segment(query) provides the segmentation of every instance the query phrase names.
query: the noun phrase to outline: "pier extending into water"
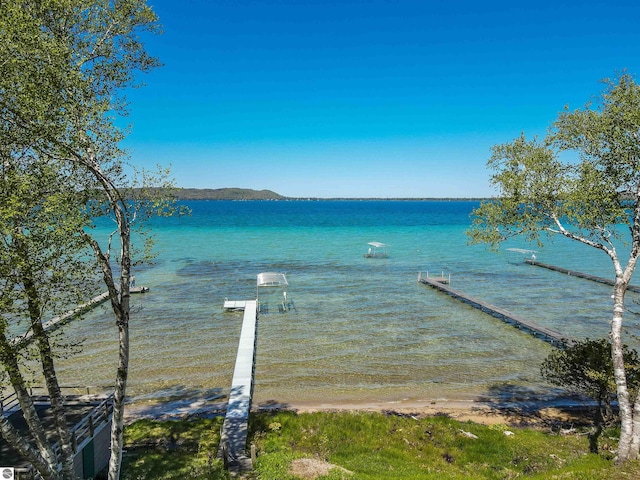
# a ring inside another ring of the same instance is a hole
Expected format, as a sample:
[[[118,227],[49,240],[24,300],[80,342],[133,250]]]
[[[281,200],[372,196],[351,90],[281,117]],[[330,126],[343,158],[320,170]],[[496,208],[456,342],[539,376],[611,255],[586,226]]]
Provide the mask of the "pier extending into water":
[[[252,459],[246,455],[246,446],[248,430],[248,423],[252,400],[257,334],[257,300],[243,302],[244,314],[237,355],[225,419],[222,427],[218,457],[223,459],[226,466],[232,470],[246,471],[252,469]]]
[[[588,274],[553,265],[543,263],[530,259],[524,260],[527,264],[544,268],[571,276],[582,278],[595,282],[613,286],[615,282],[609,279]],[[626,290],[634,292],[640,293],[640,286],[628,285]]]
[[[558,348],[565,348],[572,345],[574,341],[558,332],[549,328],[542,326],[518,316],[506,310],[470,296],[462,292],[455,290],[441,282],[436,278],[423,277],[420,275],[418,279],[419,282],[432,287],[458,300],[516,327],[541,339],[549,343]]]
[[[43,327],[46,332],[52,331],[62,326],[70,321],[77,316],[94,308],[103,303],[109,299],[109,292],[105,292],[76,307],[71,310],[44,323]],[[18,336],[12,339],[12,345],[20,349],[30,343],[33,339],[33,331],[29,330],[27,333]],[[145,293],[149,291],[148,287],[143,286],[139,287],[130,287],[130,294]]]

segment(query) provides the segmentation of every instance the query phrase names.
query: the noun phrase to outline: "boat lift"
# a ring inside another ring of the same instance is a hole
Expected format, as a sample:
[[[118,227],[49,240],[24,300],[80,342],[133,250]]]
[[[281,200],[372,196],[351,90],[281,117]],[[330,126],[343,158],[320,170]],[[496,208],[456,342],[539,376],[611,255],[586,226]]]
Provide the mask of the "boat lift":
[[[267,302],[261,302],[260,297],[261,287],[263,294],[263,299],[265,291],[264,288],[268,288],[269,290],[276,289],[280,289],[282,292],[282,299],[278,307],[281,313],[287,312],[291,304],[288,302],[286,288],[288,287],[288,283],[284,273],[268,272],[264,272],[257,275],[257,293],[256,295],[258,303],[258,311],[264,313],[268,310],[268,306]],[[267,294],[268,297],[273,295]]]
[[[367,253],[363,256],[366,258],[388,258],[388,254],[387,251],[388,245],[380,242],[369,242],[368,245],[370,246]]]
[[[512,259],[507,261],[514,264],[528,262],[535,263],[536,259],[537,259],[536,255],[537,251],[535,250],[519,248],[507,248],[506,250]],[[513,258],[517,258],[520,259],[514,262]]]
[[[286,290],[288,283],[284,273],[268,272],[264,272],[257,275],[256,290],[257,313],[268,313],[269,309],[269,300],[278,299],[274,301],[278,306],[278,310],[282,313],[286,312],[293,306],[293,302],[288,299]],[[228,311],[240,311],[245,310],[246,306],[249,301],[241,300],[230,300],[225,297],[223,308]],[[274,289],[277,295],[274,298]],[[280,296],[278,290],[282,292]]]

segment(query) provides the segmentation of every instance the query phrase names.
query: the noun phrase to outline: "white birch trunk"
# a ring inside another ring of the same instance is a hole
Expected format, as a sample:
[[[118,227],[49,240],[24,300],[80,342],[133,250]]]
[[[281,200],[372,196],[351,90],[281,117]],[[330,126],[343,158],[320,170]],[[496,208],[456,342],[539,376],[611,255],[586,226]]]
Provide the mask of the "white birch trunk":
[[[108,470],[108,480],[118,480],[120,475],[123,439],[124,407],[128,374],[129,354],[129,331],[130,269],[129,232],[128,228],[122,229],[121,225],[127,226],[121,222],[123,213],[117,203],[115,209],[118,220],[119,230],[123,244],[122,255],[126,255],[127,261],[122,262],[120,282],[120,290],[116,289],[109,261],[109,255],[102,252],[98,243],[90,237],[86,238],[92,246],[103,271],[104,280],[109,292],[112,308],[115,314],[119,337],[119,353],[114,392],[114,403],[110,442],[110,454]]]
[[[65,408],[54,365],[53,354],[47,333],[41,322],[39,295],[35,284],[32,280],[33,276],[29,272],[25,277],[25,288],[27,292],[32,331],[36,342],[51,406],[51,410],[60,448],[61,456],[59,460],[62,466],[61,474],[63,478],[72,480],[76,477],[74,472],[73,457],[75,453],[71,443],[71,432],[67,424]]]
[[[612,348],[611,352],[619,407],[621,425],[621,429],[616,461],[619,463],[624,463],[629,459],[633,430],[633,411],[627,386],[623,354],[623,344],[621,335],[624,306],[624,292],[626,288],[626,284],[618,278],[614,288],[614,305],[610,336]]]
[[[90,153],[87,158],[80,157],[81,162],[88,168],[102,186],[107,197],[117,224],[117,230],[121,243],[119,291],[116,287],[110,262],[110,252],[103,253],[97,241],[89,236],[86,237],[93,249],[103,272],[103,277],[109,292],[111,303],[116,319],[119,335],[119,357],[114,392],[114,407],[112,417],[110,453],[108,472],[108,480],[119,480],[121,464],[123,441],[124,407],[128,375],[129,353],[130,275],[131,262],[130,239],[130,219],[122,198],[117,189],[108,177],[102,172],[94,155]]]
[[[637,397],[636,396],[633,412],[633,426],[631,444],[629,451],[629,458],[636,460],[639,458],[640,450],[640,391]]]
[[[119,480],[123,446],[124,403],[126,395],[126,390],[128,373],[129,351],[129,334],[128,325],[119,327],[119,361],[115,388],[114,393],[114,405],[112,417],[111,438],[111,452],[109,461],[108,476],[109,480]]]
[[[48,469],[57,469],[57,460],[52,448],[48,441],[41,421],[38,416],[32,399],[26,387],[26,383],[19,368],[17,357],[5,335],[3,333],[0,337],[0,348],[6,352],[12,352],[7,355],[2,357],[2,362],[8,375],[21,409],[25,421],[33,438],[41,459],[48,465]],[[5,437],[5,439],[18,449],[18,444],[12,444],[10,438]],[[38,461],[34,465],[39,465],[43,462]],[[3,433],[9,430],[3,429]]]
[[[74,471],[74,467],[73,458],[75,453],[71,441],[71,433],[67,423],[63,397],[59,385],[53,362],[53,357],[48,338],[41,324],[38,323],[40,331],[38,333],[34,328],[41,357],[42,369],[51,405],[51,412],[53,416],[61,452],[62,476],[66,479],[73,479],[77,478]]]
[[[118,480],[120,476],[123,442],[124,414],[130,350],[129,331],[131,258],[130,245],[130,235],[129,226],[123,213],[120,209],[116,214],[119,222],[121,245],[120,309],[120,316],[118,324],[119,334],[119,359],[114,396],[114,407],[112,419],[111,442],[111,454],[109,463],[108,476],[109,480]]]
[[[25,459],[27,459],[45,480],[55,480],[59,479],[56,466],[53,465],[42,456],[40,451],[32,446],[24,437],[21,433],[17,431],[13,425],[9,422],[8,418],[4,416],[4,412],[0,412],[0,432],[5,441],[22,454]]]

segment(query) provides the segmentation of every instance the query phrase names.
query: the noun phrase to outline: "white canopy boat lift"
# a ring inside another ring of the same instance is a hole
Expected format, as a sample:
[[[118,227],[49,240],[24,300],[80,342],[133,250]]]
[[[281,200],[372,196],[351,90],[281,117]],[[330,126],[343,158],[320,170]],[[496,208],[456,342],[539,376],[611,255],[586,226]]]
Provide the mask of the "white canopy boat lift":
[[[257,292],[258,310],[262,313],[267,313],[269,309],[269,299],[273,299],[274,295],[273,296],[274,291],[281,299],[281,301],[275,300],[278,305],[278,310],[282,313],[286,312],[289,308],[290,304],[287,298],[287,294],[286,290],[288,286],[288,282],[284,273],[268,272],[264,272],[257,275]],[[261,302],[261,291],[263,300]]]
[[[364,258],[387,258],[389,255],[386,248],[390,246],[385,243],[375,242],[369,242],[369,251],[364,254]]]
[[[507,248],[506,251],[509,252],[509,257],[514,258],[514,257],[522,259],[520,261],[510,260],[509,259],[509,263],[522,263],[528,260],[535,262],[536,256],[537,251],[528,249],[518,248]]]
[[[264,272],[257,275],[256,290],[256,299],[258,312],[263,313],[268,313],[269,309],[269,304],[272,302],[278,305],[278,310],[283,313],[290,309],[293,303],[288,300],[286,289],[288,285],[285,273],[268,272]],[[225,297],[223,309],[233,311],[244,310],[249,301],[245,300],[230,300]]]

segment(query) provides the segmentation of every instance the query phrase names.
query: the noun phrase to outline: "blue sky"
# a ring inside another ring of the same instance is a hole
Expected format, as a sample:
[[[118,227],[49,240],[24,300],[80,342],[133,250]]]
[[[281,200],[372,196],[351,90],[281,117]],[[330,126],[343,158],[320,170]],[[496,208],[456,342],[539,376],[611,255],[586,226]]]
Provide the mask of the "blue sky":
[[[164,34],[145,39],[148,50],[165,64],[144,77],[145,88],[128,91],[131,133],[125,142],[133,163],[143,166],[170,165],[179,187],[208,188],[235,187],[272,190],[289,197],[481,197],[493,195],[486,166],[492,145],[510,141],[522,133],[542,136],[565,104],[578,109],[602,91],[602,78],[613,77],[625,68],[632,75],[640,74],[640,1],[473,2],[469,1],[299,0],[147,0],[159,16]]]

